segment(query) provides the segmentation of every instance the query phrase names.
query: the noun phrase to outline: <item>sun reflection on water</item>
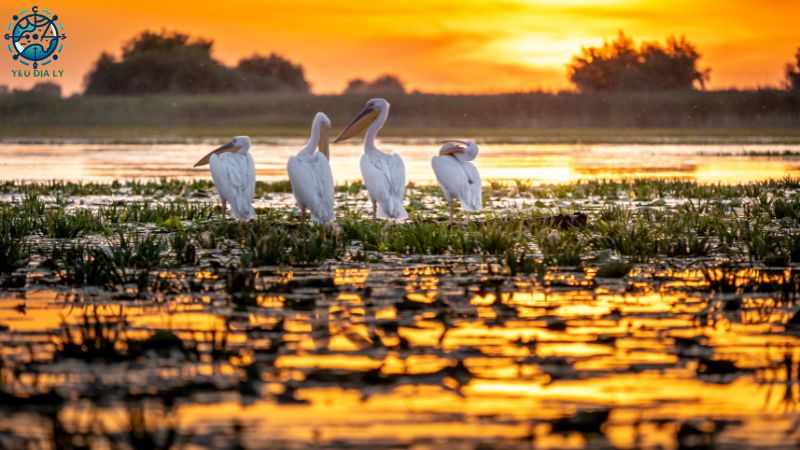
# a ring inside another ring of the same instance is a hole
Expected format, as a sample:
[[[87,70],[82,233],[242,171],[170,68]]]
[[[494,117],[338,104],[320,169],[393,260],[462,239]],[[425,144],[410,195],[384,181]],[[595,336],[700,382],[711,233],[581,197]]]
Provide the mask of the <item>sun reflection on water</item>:
[[[789,271],[666,269],[639,264],[625,279],[596,278],[596,268],[578,271],[551,270],[542,276],[518,277],[496,283],[476,262],[455,264],[413,264],[405,267],[344,265],[330,269],[330,284],[290,290],[294,284],[321,277],[317,271],[258,272],[256,306],[238,309],[218,300],[226,295],[216,273],[167,271],[156,274],[165,279],[192,277],[209,286],[210,291],[133,301],[100,298],[89,301],[47,289],[0,295],[0,319],[4,365],[57,358],[13,377],[10,369],[0,367],[1,386],[16,394],[34,395],[55,387],[67,400],[58,408],[57,420],[66,433],[145,433],[161,438],[173,426],[182,442],[200,446],[237,442],[248,447],[333,445],[343,439],[367,446],[407,446],[440,440],[472,446],[490,442],[512,447],[531,441],[542,447],[600,446],[629,447],[675,446],[690,432],[704,440],[710,433],[723,442],[777,445],[799,437],[796,415],[800,358],[796,334],[785,325],[795,306],[779,293],[742,288],[780,282],[794,275]],[[86,343],[88,317],[109,321],[119,340],[115,348],[132,350],[158,335],[164,342],[118,365],[58,357],[59,330],[69,330]],[[47,447],[47,427],[39,408],[13,410],[0,431]],[[714,281],[729,276],[732,292],[715,292]],[[94,401],[92,392],[106,392],[103,402]],[[279,294],[266,292],[276,286],[290,291]],[[153,358],[157,351],[167,351],[167,358]]]

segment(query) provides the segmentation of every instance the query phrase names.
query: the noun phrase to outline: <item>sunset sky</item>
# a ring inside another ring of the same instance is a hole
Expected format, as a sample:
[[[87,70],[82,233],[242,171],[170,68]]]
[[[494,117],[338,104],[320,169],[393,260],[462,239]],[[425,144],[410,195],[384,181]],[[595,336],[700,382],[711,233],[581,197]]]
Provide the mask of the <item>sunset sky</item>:
[[[118,54],[122,43],[144,29],[181,31],[215,40],[214,56],[229,65],[256,52],[266,54],[275,51],[303,65],[316,93],[340,92],[352,77],[370,78],[386,73],[398,74],[412,90],[464,93],[568,89],[565,64],[584,46],[595,46],[622,30],[639,40],[662,40],[669,34],[685,34],[702,53],[701,66],[712,68],[709,88],[777,86],[783,78],[783,68],[800,44],[797,20],[800,15],[800,0],[668,0],[532,0],[528,1],[426,0],[372,0],[368,2],[307,1],[203,0],[181,3],[167,0],[67,1],[46,0],[35,4],[59,14],[68,36],[61,61],[49,66],[66,71],[62,83],[67,94],[82,91],[84,76],[102,50]],[[0,62],[0,83],[15,87],[28,86],[36,80],[11,78],[11,69],[20,67],[4,50]],[[32,1],[10,0],[3,3],[4,20],[32,5]]]

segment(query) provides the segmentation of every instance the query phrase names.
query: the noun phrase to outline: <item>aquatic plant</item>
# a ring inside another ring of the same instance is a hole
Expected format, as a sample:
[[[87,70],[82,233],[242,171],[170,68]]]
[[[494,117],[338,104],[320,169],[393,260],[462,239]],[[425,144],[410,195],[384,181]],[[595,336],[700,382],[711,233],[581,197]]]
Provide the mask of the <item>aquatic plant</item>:
[[[52,209],[45,212],[39,223],[38,229],[43,236],[52,238],[69,239],[80,237],[88,233],[100,231],[100,227],[96,217],[90,211],[83,209],[77,210],[73,213],[68,213],[61,209]]]
[[[512,222],[494,221],[477,225],[473,225],[467,228],[467,232],[473,236],[477,250],[483,254],[492,255],[501,255],[513,248],[524,248],[527,243],[519,229],[519,224]]]
[[[0,232],[0,273],[8,273],[27,265],[30,254],[28,246],[20,239],[13,237],[11,233]]]
[[[446,254],[450,249],[450,232],[447,224],[441,223],[431,223],[415,221],[411,223],[388,227],[386,231],[385,242],[387,250],[403,254]]]
[[[564,231],[560,231],[553,229],[543,229],[534,237],[537,245],[543,255],[544,263],[549,265],[568,266],[577,266],[581,264],[582,255],[586,252],[586,245],[583,241],[583,237],[574,229]]]
[[[199,260],[196,247],[186,232],[182,230],[174,232],[170,237],[170,246],[176,262],[179,265],[193,265],[197,264]]]

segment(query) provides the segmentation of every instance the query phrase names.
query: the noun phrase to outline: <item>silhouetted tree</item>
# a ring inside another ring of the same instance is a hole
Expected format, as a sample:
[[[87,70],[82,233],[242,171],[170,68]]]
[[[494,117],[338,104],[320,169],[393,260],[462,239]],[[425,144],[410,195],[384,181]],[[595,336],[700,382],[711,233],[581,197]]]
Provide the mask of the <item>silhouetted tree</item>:
[[[134,94],[167,92],[184,93],[217,92],[231,90],[235,84],[235,76],[230,70],[211,57],[212,41],[201,39],[191,39],[187,34],[163,31],[159,33],[145,31],[132,39],[124,45],[121,60],[117,62],[110,54],[103,53],[95,64],[94,69],[87,75],[86,86],[86,94]]]
[[[240,60],[236,69],[239,73],[241,79],[244,84],[243,88],[247,90],[261,91],[292,90],[308,92],[311,87],[305,78],[303,68],[277,54],[273,53],[266,57],[256,55]]]
[[[570,80],[582,91],[649,90],[691,89],[697,84],[703,89],[709,77],[709,70],[701,70],[697,67],[700,55],[693,44],[687,41],[685,37],[668,37],[664,46],[656,42],[644,43],[637,49],[631,38],[620,32],[615,41],[606,42],[600,47],[583,48],[581,54],[573,57],[572,62],[568,67]]]
[[[800,91],[800,48],[798,48],[795,57],[795,63],[787,63],[785,71],[786,71],[786,83],[787,87],[791,90]]]
[[[344,93],[357,93],[364,92],[367,87],[367,82],[360,78],[356,78],[349,81],[347,86],[344,91]]]
[[[397,76],[388,74],[379,77],[370,82],[357,78],[349,81],[344,93],[353,93],[386,94],[405,94],[405,89],[404,84]]]

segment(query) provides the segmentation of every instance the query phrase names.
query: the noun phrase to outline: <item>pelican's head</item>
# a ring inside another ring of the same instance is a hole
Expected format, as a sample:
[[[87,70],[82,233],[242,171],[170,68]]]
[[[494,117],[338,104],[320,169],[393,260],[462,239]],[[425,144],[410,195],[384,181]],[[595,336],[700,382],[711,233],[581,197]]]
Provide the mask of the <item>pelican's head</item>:
[[[383,113],[388,113],[390,105],[389,102],[382,98],[373,98],[368,101],[365,107],[339,135],[334,141],[337,143],[350,138],[360,133],[368,127]]]
[[[474,141],[450,140],[440,141],[442,145],[439,152],[440,155],[451,155],[460,160],[466,162],[476,159],[479,149],[477,145]]]
[[[212,155],[217,154],[221,154],[231,152],[237,152],[246,153],[250,150],[251,142],[249,136],[236,136],[229,142],[212,151],[205,156],[193,166],[196,167],[208,164]]]

